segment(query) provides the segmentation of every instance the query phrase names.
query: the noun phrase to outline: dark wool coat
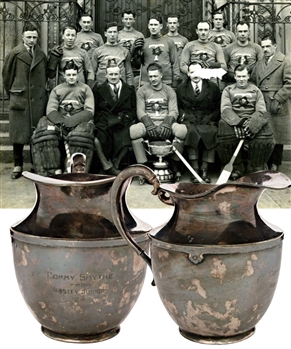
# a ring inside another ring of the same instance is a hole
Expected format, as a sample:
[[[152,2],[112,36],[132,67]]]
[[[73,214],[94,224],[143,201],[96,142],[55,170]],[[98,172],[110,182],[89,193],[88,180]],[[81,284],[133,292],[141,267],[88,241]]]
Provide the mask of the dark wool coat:
[[[47,58],[44,52],[37,46],[35,46],[33,58],[32,58],[23,44],[20,44],[10,51],[5,58],[2,74],[4,87],[10,99],[9,106],[9,128],[10,140],[12,143],[29,144],[34,128],[36,127],[40,118],[45,115],[47,101],[48,99],[48,92],[46,88],[47,78]]]
[[[202,80],[202,89],[198,97],[195,97],[193,88],[191,84],[191,80],[189,78],[179,86],[176,91],[180,118],[180,122],[186,125],[188,130],[185,142],[185,146],[197,148],[199,142],[201,139],[207,149],[211,149],[215,147],[217,143],[216,138],[217,130],[217,126],[220,116],[220,106],[221,94],[217,85],[207,80]]]
[[[103,84],[93,86],[93,91],[95,102],[95,114],[94,118],[95,128],[95,134],[101,143],[104,153],[108,159],[112,159],[124,146],[131,146],[131,141],[129,133],[129,127],[136,122],[136,97],[135,88],[122,81],[122,85],[119,97],[116,102],[113,100],[112,91],[106,80]]]
[[[278,144],[291,144],[291,56],[286,56],[280,52],[277,52],[266,66],[264,59],[258,61],[252,73],[251,78],[256,84],[262,92],[266,103],[267,110],[271,115],[271,123],[274,133],[275,142]],[[272,110],[272,104],[274,99],[280,103],[278,110]]]

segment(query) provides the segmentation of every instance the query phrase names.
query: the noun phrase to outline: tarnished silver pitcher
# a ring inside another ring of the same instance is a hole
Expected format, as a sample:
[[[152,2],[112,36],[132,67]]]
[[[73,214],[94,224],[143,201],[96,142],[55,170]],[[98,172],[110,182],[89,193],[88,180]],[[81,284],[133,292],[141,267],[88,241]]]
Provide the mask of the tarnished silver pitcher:
[[[35,206],[27,218],[11,227],[11,235],[16,276],[21,293],[30,310],[41,325],[43,333],[53,339],[69,342],[96,342],[111,338],[119,333],[120,325],[130,312],[138,298],[142,288],[146,271],[146,263],[132,249],[120,235],[115,227],[111,216],[110,199],[111,187],[115,177],[80,173],[74,173],[55,176],[54,178],[46,178],[25,171],[22,176],[34,182],[37,194]],[[129,182],[125,180],[119,199],[124,219],[124,224],[144,250],[148,250],[148,236],[146,232],[150,230],[149,226],[130,214],[125,203],[125,192]]]
[[[183,183],[169,184],[159,184],[155,175],[149,168],[137,166],[133,175],[143,176],[155,186],[153,192],[163,202],[175,207],[170,221],[150,232],[150,257],[134,239],[124,224],[124,217],[118,197],[123,184],[133,174],[133,170],[129,168],[121,172],[114,181],[111,193],[112,197],[112,215],[115,226],[133,249],[140,254],[151,268],[161,300],[169,314],[179,327],[181,334],[190,340],[202,343],[215,344],[224,344],[237,342],[246,339],[254,333],[255,327],[266,311],[270,304],[277,285],[281,260],[283,233],[279,228],[271,227],[262,220],[257,209],[257,202],[264,189],[284,189],[291,185],[290,180],[283,174],[270,171],[257,172],[241,178],[235,182],[219,185]]]

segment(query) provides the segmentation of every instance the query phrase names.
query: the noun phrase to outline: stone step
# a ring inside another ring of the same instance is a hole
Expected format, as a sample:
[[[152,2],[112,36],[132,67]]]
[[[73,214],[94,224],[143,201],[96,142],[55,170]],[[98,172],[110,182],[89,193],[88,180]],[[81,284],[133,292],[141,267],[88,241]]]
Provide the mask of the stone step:
[[[9,138],[9,133],[7,132],[0,132],[0,144],[3,145],[11,145]]]
[[[0,162],[5,163],[10,163],[14,161],[13,156],[13,149],[12,145],[0,145]],[[25,145],[24,148],[23,154],[24,158],[24,162],[29,163],[31,163],[30,153],[30,149],[29,145]]]
[[[0,120],[0,133],[5,132],[9,132],[9,121],[7,120]]]
[[[2,112],[1,110],[0,113],[0,120],[9,120],[9,113],[6,111]]]

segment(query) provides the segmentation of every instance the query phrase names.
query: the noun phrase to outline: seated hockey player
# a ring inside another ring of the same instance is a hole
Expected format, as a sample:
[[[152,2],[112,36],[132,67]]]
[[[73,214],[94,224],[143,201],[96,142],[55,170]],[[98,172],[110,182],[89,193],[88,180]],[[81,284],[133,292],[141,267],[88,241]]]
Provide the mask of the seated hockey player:
[[[60,174],[67,171],[64,159],[66,157],[69,164],[71,154],[78,152],[86,155],[86,172],[89,171],[93,156],[94,124],[93,120],[94,116],[94,97],[92,91],[89,86],[79,81],[78,76],[78,68],[72,59],[64,67],[64,74],[65,82],[55,87],[51,92],[46,111],[47,115],[41,118],[32,137],[32,157],[36,173],[45,176]]]

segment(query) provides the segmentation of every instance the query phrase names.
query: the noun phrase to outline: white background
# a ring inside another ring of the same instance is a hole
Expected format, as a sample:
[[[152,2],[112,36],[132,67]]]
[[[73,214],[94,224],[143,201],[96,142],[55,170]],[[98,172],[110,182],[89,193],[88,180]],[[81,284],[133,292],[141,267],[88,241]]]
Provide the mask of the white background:
[[[1,348],[26,347],[33,349],[59,348],[64,349],[97,347],[98,349],[121,348],[131,349],[162,348],[168,347],[173,348],[212,348],[218,346],[201,344],[190,341],[180,335],[178,327],[170,317],[160,301],[156,287],[151,286],[152,276],[150,269],[148,268],[146,279],[140,296],[135,306],[122,324],[120,333],[115,337],[103,342],[88,344],[77,344],[58,342],[47,337],[41,332],[40,325],[35,319],[25,303],[19,290],[14,271],[9,227],[28,215],[31,210],[19,209],[1,209],[0,214],[1,223],[0,244],[1,279],[0,338]],[[257,325],[253,336],[241,342],[233,344],[229,347],[234,349],[273,348],[285,349],[290,347],[290,333],[291,289],[290,285],[291,247],[290,209],[261,209],[259,214],[269,222],[281,228],[285,234],[283,245],[283,254],[279,280],[272,303],[266,313]],[[132,211],[153,226],[157,226],[167,220],[171,213],[169,209],[137,209]]]

